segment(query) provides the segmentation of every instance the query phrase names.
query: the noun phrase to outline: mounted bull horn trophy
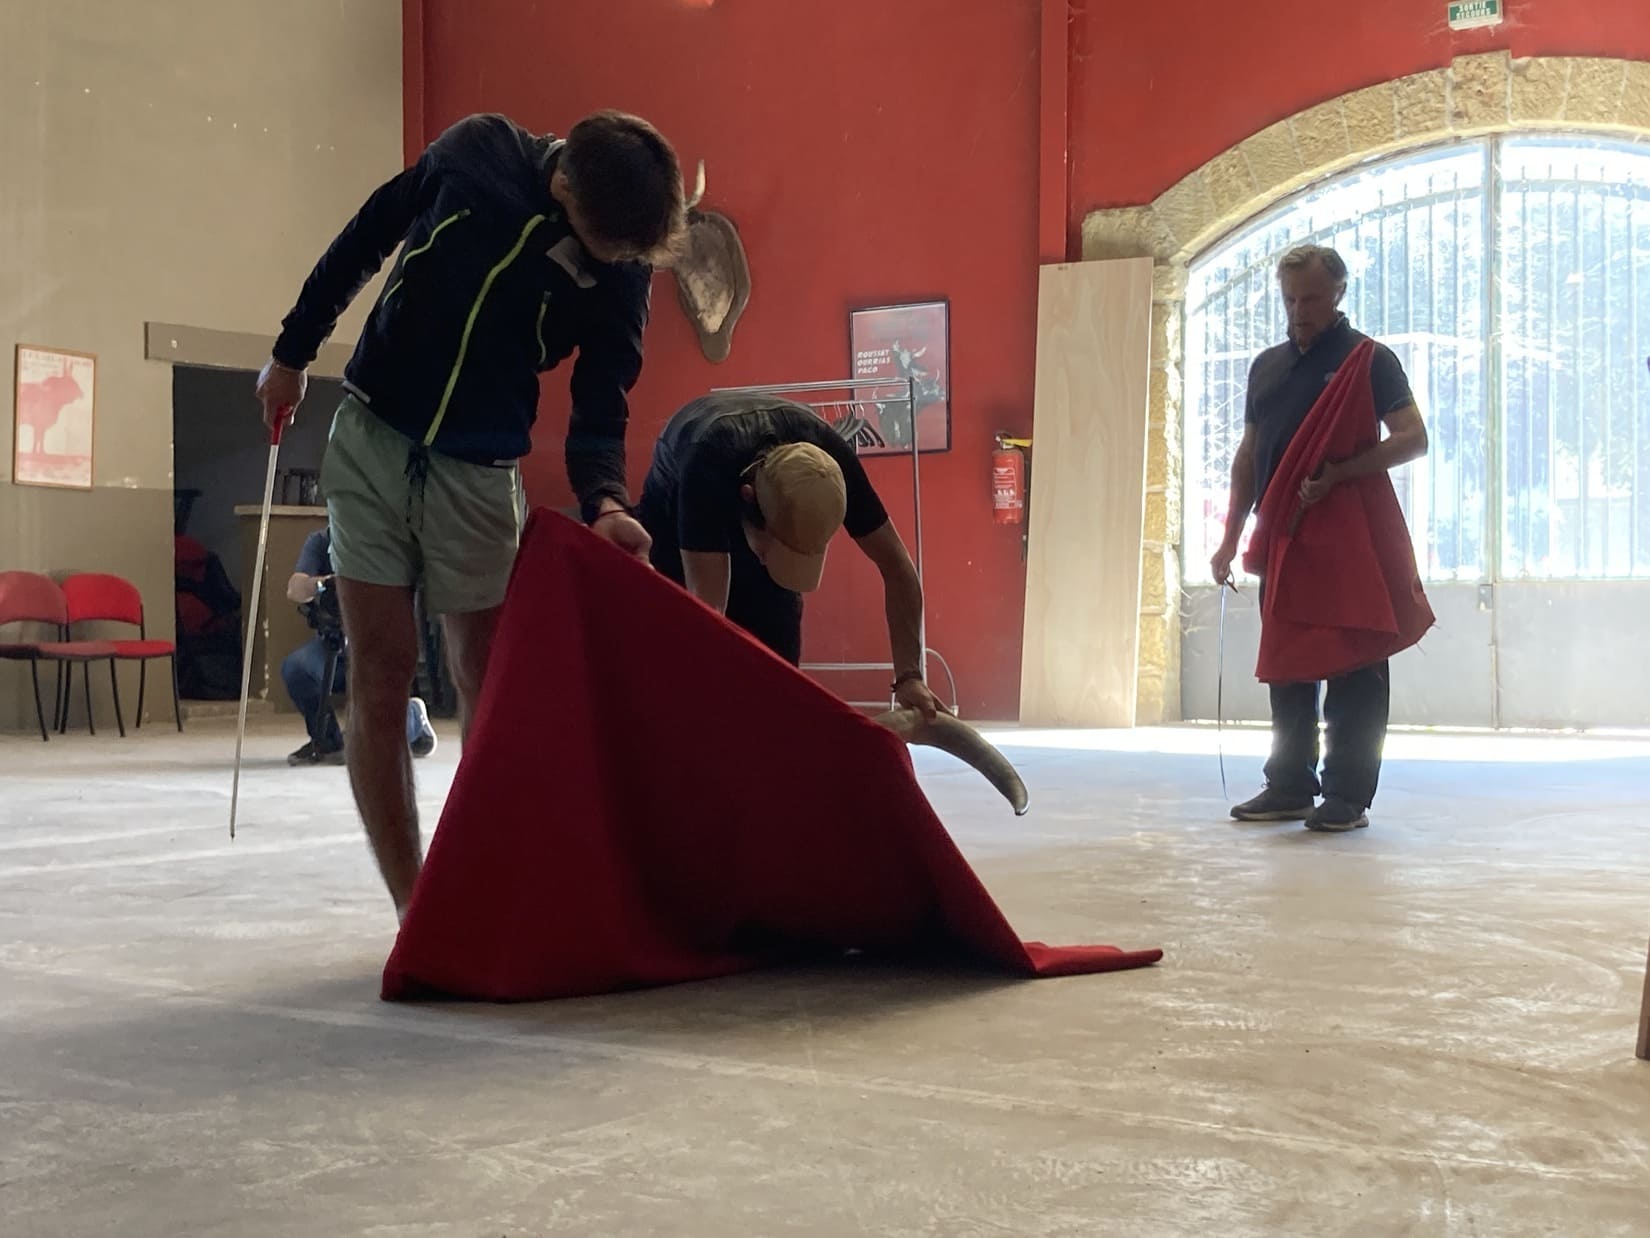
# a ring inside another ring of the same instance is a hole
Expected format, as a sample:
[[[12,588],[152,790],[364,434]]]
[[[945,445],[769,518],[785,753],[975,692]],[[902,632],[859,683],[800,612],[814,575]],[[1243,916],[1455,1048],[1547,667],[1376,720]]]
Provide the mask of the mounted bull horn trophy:
[[[747,258],[735,224],[721,213],[697,209],[706,189],[704,161],[699,162],[694,194],[688,203],[688,223],[684,239],[670,265],[675,276],[679,305],[698,334],[703,354],[714,363],[724,361],[731,351],[731,335],[750,298],[751,283]]]
[[[1029,796],[1023,781],[1007,758],[974,729],[951,715],[941,713],[932,720],[926,720],[918,710],[901,706],[872,719],[892,731],[909,744],[936,748],[960,759],[982,774],[1009,802],[1017,816],[1025,815],[1029,806]]]

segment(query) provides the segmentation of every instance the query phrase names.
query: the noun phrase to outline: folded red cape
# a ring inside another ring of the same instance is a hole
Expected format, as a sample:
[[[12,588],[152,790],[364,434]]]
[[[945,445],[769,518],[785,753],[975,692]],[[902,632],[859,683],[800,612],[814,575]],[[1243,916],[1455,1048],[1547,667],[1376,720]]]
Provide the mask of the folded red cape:
[[[1157,962],[1160,950],[1125,952],[1109,946],[1056,948],[1019,941],[941,825],[915,780],[908,748],[891,732],[860,715],[681,590],[562,516],[539,510],[527,526],[471,735],[382,984],[386,1000],[441,995],[498,1000],[564,997],[713,977],[789,959],[858,950],[918,958],[969,961],[1025,977],[1122,970]]]
[[[1316,504],[1301,511],[1300,486],[1326,462],[1349,459],[1377,444],[1379,436],[1370,375],[1374,343],[1365,339],[1347,358],[1301,425],[1269,483],[1258,509],[1255,530],[1244,557],[1245,570],[1263,577],[1262,627],[1256,675],[1263,683],[1325,680],[1381,661],[1418,642],[1435,621],[1416,567],[1411,537],[1389,475],[1385,472],[1341,483]]]

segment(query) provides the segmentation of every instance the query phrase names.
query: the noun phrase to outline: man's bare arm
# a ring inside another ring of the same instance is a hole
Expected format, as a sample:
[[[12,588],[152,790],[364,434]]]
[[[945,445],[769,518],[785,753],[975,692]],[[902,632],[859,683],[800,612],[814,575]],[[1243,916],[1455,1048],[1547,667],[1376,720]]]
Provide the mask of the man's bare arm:
[[[1256,493],[1254,433],[1252,425],[1247,424],[1233,459],[1228,510],[1223,541],[1211,560],[1211,571],[1216,584],[1226,584],[1231,578],[1231,566],[1236,557],[1238,541],[1255,503]]]
[[[731,574],[731,556],[725,552],[708,552],[682,551],[685,583],[687,589],[702,601],[720,613],[726,614],[729,597]]]
[[[317,595],[321,583],[331,579],[331,576],[314,576],[296,571],[290,578],[286,588],[286,595],[289,601],[297,605],[303,605],[313,601]]]

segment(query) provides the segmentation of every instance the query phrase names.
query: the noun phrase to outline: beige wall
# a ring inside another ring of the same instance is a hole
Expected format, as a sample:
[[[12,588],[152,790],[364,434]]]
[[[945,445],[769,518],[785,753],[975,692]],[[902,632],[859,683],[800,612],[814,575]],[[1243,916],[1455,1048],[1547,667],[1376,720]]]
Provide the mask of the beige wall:
[[[0,429],[0,568],[117,570],[139,582],[156,630],[171,634],[172,383],[170,365],[144,359],[144,322],[156,321],[272,336],[314,259],[371,190],[401,166],[400,4],[395,0],[177,0],[148,5],[111,0],[4,0],[0,12],[0,336],[6,378]],[[98,354],[95,484],[92,492],[52,491],[13,483],[13,346],[20,341]],[[0,663],[0,728],[14,728],[33,715],[20,665]],[[340,326],[338,339],[354,339],[370,289]],[[165,713],[171,703],[164,690],[151,698],[150,714]]]

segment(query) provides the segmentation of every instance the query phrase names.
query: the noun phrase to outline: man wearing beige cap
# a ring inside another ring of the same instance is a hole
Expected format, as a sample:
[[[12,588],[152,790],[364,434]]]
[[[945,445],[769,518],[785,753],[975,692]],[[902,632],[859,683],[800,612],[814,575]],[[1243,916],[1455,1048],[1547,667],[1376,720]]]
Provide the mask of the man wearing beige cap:
[[[819,587],[829,542],[844,528],[876,566],[883,579],[897,701],[933,717],[942,707],[921,677],[923,593],[912,561],[851,446],[810,408],[765,395],[717,393],[690,402],[671,419],[658,440],[637,513],[652,538],[652,564],[793,665],[801,661],[802,595]]]

